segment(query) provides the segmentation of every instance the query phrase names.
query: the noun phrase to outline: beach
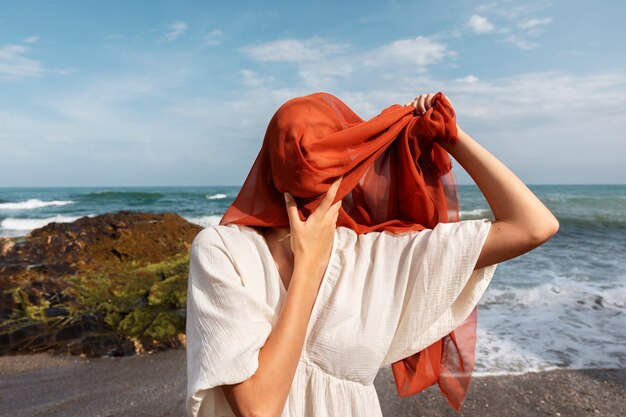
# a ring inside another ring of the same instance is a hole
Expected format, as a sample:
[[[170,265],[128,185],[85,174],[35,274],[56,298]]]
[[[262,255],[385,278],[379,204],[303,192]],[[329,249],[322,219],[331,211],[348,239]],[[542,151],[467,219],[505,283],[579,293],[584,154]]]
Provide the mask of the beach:
[[[172,350],[146,355],[94,358],[46,353],[0,356],[0,416],[12,417],[57,416],[71,417],[108,416],[185,416],[186,358],[184,349]],[[563,369],[514,375],[474,377],[463,409],[459,415],[448,405],[436,385],[418,394],[407,398],[398,398],[390,368],[382,368],[376,378],[375,382],[384,416],[468,416],[561,416],[565,417],[600,416],[623,416],[626,409],[626,369],[599,369],[573,370]]]
[[[300,417],[370,417],[437,416],[626,416],[626,139],[626,50],[619,41],[625,34],[626,1],[594,2],[484,0],[443,2],[157,2],[4,1],[0,29],[0,104],[0,378],[0,417],[41,416],[181,416],[209,409],[223,417],[225,396],[203,395],[203,385],[229,383],[258,363],[261,346],[282,369],[290,358],[306,362],[284,385],[293,389],[284,409]],[[316,223],[326,193],[342,207],[335,221]],[[271,380],[260,401],[281,397],[276,383],[284,377],[273,370],[253,380]],[[293,281],[316,280],[308,289],[287,291]],[[440,378],[442,382],[405,398],[402,394]],[[253,414],[268,414],[256,402]],[[339,190],[328,185],[343,176]],[[296,220],[308,225],[298,234]]]
[[[185,330],[188,254],[192,238],[204,227],[214,225],[237,194],[239,187],[159,187],[110,189],[86,188],[3,189],[0,195],[0,373],[0,416],[184,416],[186,383]],[[557,236],[530,253],[501,264],[479,304],[474,376],[461,416],[626,416],[626,361],[624,316],[626,295],[626,263],[620,255],[626,241],[626,186],[536,186],[537,195],[555,211],[561,226]],[[407,399],[398,397],[390,368],[380,370],[375,382],[384,416],[457,416],[436,385]],[[462,220],[491,217],[476,187],[462,187]]]
[[[554,368],[626,368],[626,327],[622,324],[626,306],[626,256],[620,256],[626,246],[626,185],[530,185],[532,190],[559,219],[560,230],[550,241],[528,253],[499,265],[491,283],[479,302],[475,370],[477,375],[550,370]],[[167,296],[174,305],[163,309],[168,315],[160,323],[175,322],[178,329],[183,330],[185,275],[178,272],[178,265],[184,264],[184,258],[170,258],[178,251],[184,255],[184,247],[176,242],[176,236],[185,235],[187,244],[200,228],[217,224],[240,191],[240,186],[199,186],[195,187],[56,187],[0,189],[0,271],[2,267],[2,256],[11,257],[9,264],[20,265],[27,256],[32,265],[46,264],[45,272],[58,274],[45,280],[46,295],[9,271],[0,280],[0,285],[12,290],[17,283],[25,294],[34,295],[42,309],[49,300],[57,300],[49,290],[54,287],[57,293],[64,290],[61,286],[74,271],[63,271],[67,264],[81,264],[80,274],[105,265],[117,265],[111,253],[122,253],[125,261],[120,264],[123,274],[134,277],[145,272],[133,270],[130,260],[153,263],[168,258],[157,267],[165,271],[162,275],[180,284],[177,295]],[[144,213],[175,213],[181,217],[156,231],[142,225],[140,215],[134,222],[121,215],[117,221],[129,227],[109,229],[110,219],[97,220],[100,216],[129,209]],[[459,213],[462,220],[491,218],[492,214],[480,190],[474,185],[460,185],[459,193],[462,206]],[[29,253],[10,253],[11,241],[3,246],[2,239],[25,239],[39,228],[57,223],[54,229],[40,236],[38,245]],[[104,311],[106,321],[117,323],[133,312],[127,299],[135,293],[132,287],[121,292],[114,276],[107,272],[120,297],[114,308],[119,314]],[[93,237],[76,242],[87,251],[78,258],[61,255],[73,240],[70,236],[80,236],[86,232]],[[159,276],[144,282],[144,289],[156,300],[166,285],[152,286],[163,279]],[[77,287],[81,292],[92,291],[86,281]],[[59,311],[74,309],[72,303],[65,302]],[[48,238],[57,243],[52,251],[47,245]],[[97,249],[91,241],[108,242]],[[159,325],[151,334],[159,335],[163,326]],[[91,345],[111,345],[95,339]],[[163,252],[160,241],[170,242]],[[121,327],[128,333],[128,319]],[[141,304],[141,312],[153,305]],[[84,328],[91,325],[89,321],[77,327]],[[34,275],[32,267],[23,273]],[[141,248],[150,244],[149,252]]]

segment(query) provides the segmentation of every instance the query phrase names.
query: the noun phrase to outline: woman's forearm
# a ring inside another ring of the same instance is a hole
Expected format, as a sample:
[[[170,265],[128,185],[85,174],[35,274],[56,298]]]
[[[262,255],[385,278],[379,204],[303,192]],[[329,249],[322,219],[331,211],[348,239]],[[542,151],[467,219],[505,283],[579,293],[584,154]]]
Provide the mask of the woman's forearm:
[[[473,179],[486,199],[497,221],[505,222],[516,226],[530,235],[532,239],[538,241],[545,240],[553,235],[558,228],[558,221],[549,210],[513,172],[459,127],[458,132],[458,141],[454,144],[443,142],[437,142],[455,158]]]
[[[240,384],[224,386],[224,392],[234,412],[241,417],[256,416],[279,416],[284,408],[301,354],[311,313],[319,288],[320,280],[310,276],[312,271],[320,269],[308,264],[304,261],[300,263],[296,260],[286,297],[277,321],[264,345],[259,351],[259,366],[254,375]]]

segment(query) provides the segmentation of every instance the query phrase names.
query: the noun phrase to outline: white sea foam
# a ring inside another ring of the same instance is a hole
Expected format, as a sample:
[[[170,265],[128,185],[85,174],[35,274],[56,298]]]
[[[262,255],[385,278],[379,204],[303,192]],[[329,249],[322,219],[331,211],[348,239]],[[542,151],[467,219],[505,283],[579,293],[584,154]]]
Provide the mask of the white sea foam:
[[[44,207],[57,206],[62,206],[75,203],[74,201],[68,200],[64,200],[42,201],[38,199],[29,199],[29,200],[18,202],[8,202],[0,203],[0,210],[25,210],[36,209]]]
[[[489,217],[491,213],[491,209],[484,209],[478,208],[480,209],[468,210],[463,210],[459,211],[459,217],[463,219],[464,218],[468,217],[472,218],[479,217],[485,217],[485,218]]]
[[[0,223],[0,227],[8,231],[15,231],[28,232],[37,228],[40,228],[52,222],[63,223],[68,223],[76,220],[80,217],[56,215],[56,216],[45,218],[5,218]]]
[[[579,281],[558,277],[550,282],[528,288],[490,287],[482,298],[479,308],[476,353],[476,375],[516,374],[548,370],[556,368],[580,369],[591,368],[626,368],[626,362],[624,314],[626,314],[626,286],[623,279],[611,284],[587,281]]]
[[[227,195],[222,193],[219,193],[211,195],[206,195],[205,197],[210,200],[215,200],[224,199],[228,196]]]
[[[200,225],[201,226],[206,227],[219,224],[220,221],[222,217],[222,215],[208,215],[210,216],[194,217],[185,217],[189,222]]]

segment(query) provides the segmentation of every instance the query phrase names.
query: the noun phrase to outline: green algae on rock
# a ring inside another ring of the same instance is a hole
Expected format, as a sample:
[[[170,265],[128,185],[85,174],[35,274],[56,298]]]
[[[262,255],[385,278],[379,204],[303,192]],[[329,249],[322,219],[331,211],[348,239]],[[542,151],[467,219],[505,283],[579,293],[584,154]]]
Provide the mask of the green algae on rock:
[[[201,228],[172,213],[158,214],[122,211],[89,218],[85,217],[72,223],[48,225],[34,231],[28,236],[11,240],[11,244],[3,243],[0,259],[0,354],[23,351],[61,350],[93,356],[130,354],[136,351],[180,347],[184,340],[188,263],[188,253],[191,242]]]

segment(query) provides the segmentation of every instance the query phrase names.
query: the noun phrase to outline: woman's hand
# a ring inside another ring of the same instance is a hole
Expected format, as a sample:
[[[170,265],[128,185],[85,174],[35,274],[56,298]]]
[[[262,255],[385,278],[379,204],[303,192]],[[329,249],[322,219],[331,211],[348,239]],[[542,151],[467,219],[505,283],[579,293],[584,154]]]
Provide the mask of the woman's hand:
[[[255,373],[243,382],[223,385],[224,395],[236,416],[279,416],[284,410],[303,348],[307,328],[332,247],[341,200],[332,205],[340,182],[341,176],[331,186],[313,213],[303,223],[299,218],[297,204],[292,196],[285,192],[285,197],[290,224],[290,243],[294,256],[294,268],[285,300],[282,306],[277,320],[264,344],[259,351],[258,360],[259,365]]]
[[[285,192],[285,196],[291,231],[290,236],[290,243],[294,258],[294,264],[301,263],[319,272],[318,279],[322,278],[330,257],[339,210],[342,200],[332,204],[343,177],[339,177],[330,187],[315,210],[310,214],[306,221],[301,221],[298,212],[297,203],[291,194]]]
[[[421,94],[411,101],[406,103],[405,106],[413,106],[417,115],[423,116],[432,106],[432,100],[435,94],[431,93],[429,94]],[[446,96],[446,99],[450,100]]]

